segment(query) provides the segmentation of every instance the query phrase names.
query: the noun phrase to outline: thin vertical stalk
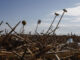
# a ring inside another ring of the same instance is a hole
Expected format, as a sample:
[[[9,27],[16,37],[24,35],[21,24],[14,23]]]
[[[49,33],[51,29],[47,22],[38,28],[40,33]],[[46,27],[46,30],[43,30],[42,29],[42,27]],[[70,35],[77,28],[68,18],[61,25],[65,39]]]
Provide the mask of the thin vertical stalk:
[[[47,34],[51,28],[53,23],[54,23],[55,20],[57,16],[55,16],[51,24],[46,33]]]
[[[66,11],[67,13],[67,10],[63,9],[63,12],[61,16],[59,21],[54,30],[53,30],[49,33],[47,34],[51,34],[53,32],[54,34],[59,25],[63,16]]]

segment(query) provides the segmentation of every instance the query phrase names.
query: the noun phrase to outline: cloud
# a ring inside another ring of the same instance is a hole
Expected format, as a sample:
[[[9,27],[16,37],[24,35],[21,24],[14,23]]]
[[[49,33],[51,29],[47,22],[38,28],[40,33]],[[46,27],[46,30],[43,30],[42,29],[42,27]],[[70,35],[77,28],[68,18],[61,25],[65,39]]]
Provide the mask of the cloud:
[[[70,22],[80,23],[80,17],[76,17],[75,19]]]
[[[70,16],[80,16],[80,3],[76,3],[78,4],[75,4],[75,6],[70,8],[66,8],[67,12],[68,11],[65,15]],[[61,15],[63,11],[61,10],[56,10],[52,12],[51,10],[51,15],[54,15],[55,12],[59,13]]]
[[[68,12],[64,15],[71,16],[76,16],[74,17],[80,16],[80,6],[75,6],[77,7],[67,8],[66,9]],[[60,15],[62,12],[62,10],[58,11],[57,11]]]
[[[68,13],[65,15],[72,16],[80,16],[80,6],[76,6],[78,7],[68,8],[67,7]]]
[[[73,5],[75,6],[80,6],[80,3],[76,3],[76,4]]]

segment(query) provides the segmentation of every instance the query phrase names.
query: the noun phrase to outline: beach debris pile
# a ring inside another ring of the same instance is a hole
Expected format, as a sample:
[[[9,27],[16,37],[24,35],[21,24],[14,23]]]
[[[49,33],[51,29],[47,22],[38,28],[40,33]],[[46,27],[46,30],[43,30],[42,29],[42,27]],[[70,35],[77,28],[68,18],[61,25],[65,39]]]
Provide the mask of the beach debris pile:
[[[0,30],[0,56],[5,57],[3,56],[8,56],[7,58],[3,58],[1,59],[1,57],[0,58],[0,60],[1,60],[3,59],[7,60],[6,59],[10,60],[8,59],[15,60],[67,60],[65,59],[70,60],[76,60],[80,59],[80,43],[79,45],[80,40],[75,38],[76,37],[75,35],[71,36],[62,36],[62,37],[55,34],[56,31],[59,27],[59,25],[63,16],[66,11],[67,13],[67,10],[65,9],[63,9],[63,12],[60,18],[60,19],[57,24],[55,28],[55,29],[52,30],[52,26],[57,16],[59,16],[59,14],[57,13],[55,13],[55,16],[50,26],[46,32],[47,33],[38,33],[38,25],[41,24],[41,20],[38,20],[37,25],[35,30],[35,34],[34,35],[28,34],[24,34],[24,30],[25,26],[27,23],[25,20],[21,21],[20,21],[13,27],[12,28],[8,22],[6,22],[6,24],[11,30],[11,31],[7,33],[5,32],[5,34],[1,34],[1,33],[5,31],[2,30]],[[21,22],[23,26],[21,33],[18,33],[15,31],[18,26]],[[2,22],[4,21],[0,22],[0,26],[4,23]]]

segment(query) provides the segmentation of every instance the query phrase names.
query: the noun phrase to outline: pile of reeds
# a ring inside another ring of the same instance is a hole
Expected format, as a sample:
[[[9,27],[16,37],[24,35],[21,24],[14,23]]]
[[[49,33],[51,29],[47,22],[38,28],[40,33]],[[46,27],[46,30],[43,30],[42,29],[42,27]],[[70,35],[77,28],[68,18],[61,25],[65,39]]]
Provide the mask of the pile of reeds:
[[[15,55],[12,56],[16,56],[19,60],[55,60],[53,59],[57,60],[61,60],[70,59],[74,60],[72,59],[74,56],[76,57],[75,58],[75,59],[79,59],[77,57],[80,55],[78,55],[80,53],[79,47],[77,43],[76,41],[76,43],[72,42],[71,41],[67,43],[67,40],[69,37],[65,36],[67,37],[63,36],[63,37],[55,35],[55,31],[59,28],[59,25],[63,16],[66,11],[67,13],[67,10],[65,9],[63,9],[63,12],[60,18],[60,19],[57,24],[55,28],[56,29],[52,29],[52,26],[56,18],[59,14],[57,13],[55,13],[55,16],[50,26],[46,32],[47,33],[38,33],[37,28],[38,30],[38,26],[41,22],[41,20],[38,20],[37,25],[35,30],[35,34],[33,35],[28,34],[30,35],[28,35],[24,34],[24,30],[26,23],[26,22],[24,19],[22,22],[20,21],[13,27],[12,28],[8,22],[5,23],[9,26],[9,28],[12,30],[9,32],[5,32],[4,36],[3,34],[1,34],[0,35],[0,49],[2,50],[4,49],[8,52],[10,52]],[[21,32],[19,33],[18,34],[15,30],[20,23],[22,23],[23,26]],[[3,22],[1,22],[0,25],[1,26]],[[71,38],[74,40],[74,37],[73,39],[70,35],[70,38]],[[2,31],[0,31],[0,33],[4,32]],[[74,55],[78,54],[77,55],[77,56],[76,56]],[[12,33],[14,32],[15,34]]]

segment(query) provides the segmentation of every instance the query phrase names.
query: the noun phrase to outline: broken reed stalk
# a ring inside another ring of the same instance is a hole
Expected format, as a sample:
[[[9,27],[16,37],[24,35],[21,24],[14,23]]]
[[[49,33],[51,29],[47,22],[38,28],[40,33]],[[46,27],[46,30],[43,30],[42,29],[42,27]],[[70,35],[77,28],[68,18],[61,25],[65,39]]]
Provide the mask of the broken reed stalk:
[[[26,43],[31,43],[33,41],[27,41],[29,40],[28,36],[26,41],[23,37],[17,35],[13,35],[16,37],[20,39]]]
[[[12,33],[20,23],[22,21],[19,21],[16,25],[8,34],[8,35]]]
[[[4,44],[5,39],[8,44],[8,41],[7,41],[10,37],[10,35],[16,28],[20,23],[20,20],[13,29],[4,37],[2,41],[3,42],[3,46]]]
[[[12,29],[13,29],[9,24],[7,21],[6,23],[8,26],[9,27]],[[14,31],[18,36],[18,34],[14,29]]]
[[[28,49],[25,49],[23,54],[20,60],[24,60],[24,55],[25,57],[26,51]]]
[[[2,30],[0,32],[1,33],[4,31]]]
[[[54,23],[55,20],[58,15],[59,17],[59,14],[57,13],[55,13],[55,16],[51,24],[46,33],[47,34],[51,28],[53,23]]]
[[[16,51],[12,51],[12,53],[13,53],[19,58],[21,58],[20,54],[16,53]]]
[[[38,25],[39,24],[37,24],[35,32],[35,35],[37,33]]]
[[[22,30],[22,34],[24,34],[24,26],[26,25],[26,21],[24,19],[22,22],[23,27]]]
[[[1,21],[0,26],[2,25],[3,21]]]
[[[33,52],[28,48],[27,47],[28,52],[33,56],[34,56]]]
[[[41,22],[41,20],[38,20],[37,25],[35,30],[35,34],[38,34],[37,30],[38,28],[38,26]]]
[[[64,14],[64,13],[68,11],[65,9],[63,9],[63,12],[61,16],[59,21],[54,30],[53,30],[49,33],[47,34],[51,34],[53,31],[53,35],[55,32],[57,28],[58,30],[58,27]]]
[[[58,60],[60,60],[59,56],[56,54],[55,55],[57,59]]]

